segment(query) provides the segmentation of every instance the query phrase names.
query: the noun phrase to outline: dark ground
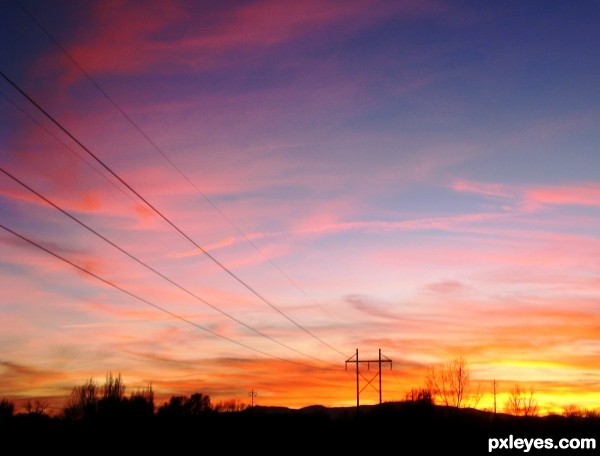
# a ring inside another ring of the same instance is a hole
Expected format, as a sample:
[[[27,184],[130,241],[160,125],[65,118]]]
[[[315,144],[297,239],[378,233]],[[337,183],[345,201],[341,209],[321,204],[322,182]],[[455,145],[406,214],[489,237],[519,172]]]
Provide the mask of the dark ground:
[[[75,422],[38,415],[18,415],[0,422],[0,438],[6,451],[15,445],[16,450],[8,451],[3,454],[54,452],[65,454],[129,453],[136,454],[228,454],[244,452],[266,454],[303,454],[331,452],[352,454],[378,452],[397,455],[483,454],[600,454],[600,447],[593,450],[565,450],[533,449],[529,451],[500,449],[488,453],[488,438],[534,438],[551,439],[593,437],[600,445],[600,418],[568,418],[557,416],[524,418],[500,414],[496,415],[472,409],[458,409],[401,402],[362,407],[358,416],[355,408],[328,408],[315,406],[297,410],[278,407],[257,407],[234,413],[216,413],[167,419],[156,416],[137,419],[116,417]]]

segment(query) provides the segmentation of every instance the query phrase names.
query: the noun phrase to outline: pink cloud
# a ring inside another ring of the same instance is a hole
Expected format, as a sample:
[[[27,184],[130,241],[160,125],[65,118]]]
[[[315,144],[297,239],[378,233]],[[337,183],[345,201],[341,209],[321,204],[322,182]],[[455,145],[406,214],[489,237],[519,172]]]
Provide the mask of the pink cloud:
[[[600,183],[596,182],[589,182],[572,185],[535,187],[526,191],[524,196],[525,200],[528,204],[536,206],[543,205],[563,205],[600,206]]]
[[[97,213],[100,208],[102,208],[105,200],[101,195],[99,191],[89,190],[83,190],[74,195],[69,196],[68,199],[51,197],[45,192],[40,191],[30,186],[34,190],[41,194],[50,201],[64,210],[73,214],[78,212]],[[5,188],[0,188],[0,196],[16,201],[25,202],[50,208],[53,207],[51,205],[33,193],[23,187],[23,191],[19,191]]]
[[[511,186],[504,184],[468,181],[461,179],[456,179],[451,186],[454,191],[472,193],[490,197],[509,198],[514,198],[517,194],[517,189]]]
[[[439,293],[444,295],[461,293],[470,288],[460,281],[454,280],[445,280],[447,281],[442,281],[426,284],[424,288],[435,293]]]
[[[159,321],[169,317],[164,314],[159,312],[140,303],[139,307],[124,308],[99,302],[91,302],[81,306],[82,310],[85,310],[96,317],[100,316],[114,318],[118,320]]]
[[[262,48],[297,39],[315,33],[328,33],[335,26],[337,34],[369,26],[396,13],[406,16],[438,15],[445,9],[437,2],[419,2],[383,3],[370,0],[352,0],[341,3],[319,0],[285,3],[269,0],[237,5],[229,10],[225,8],[212,12],[184,3],[155,0],[140,8],[130,3],[118,0],[108,2],[98,2],[91,18],[97,21],[97,27],[89,27],[80,38],[80,44],[70,45],[68,49],[90,74],[106,72],[131,73],[151,68],[158,72],[163,65],[193,66],[199,68],[222,65],[228,62],[222,57],[227,53],[238,49]],[[174,26],[179,30],[178,34],[164,35],[165,28]]]
[[[545,185],[525,184],[510,186],[505,184],[469,181],[461,179],[456,179],[451,186],[452,191],[474,193],[485,197],[509,199],[514,200],[516,204],[509,206],[518,208],[520,212],[529,212],[537,210],[544,206],[561,206],[568,205],[589,206],[593,207],[600,206],[600,183],[592,181],[575,183],[568,185]]]
[[[186,256],[201,255],[205,253],[203,251],[211,251],[227,247],[233,245],[236,241],[236,237],[230,236],[225,238],[220,241],[202,246],[202,252],[200,249],[197,249],[189,252],[183,253],[179,256]]]
[[[113,0],[106,2],[97,2],[91,16],[85,19],[96,24],[84,30],[78,44],[63,45],[85,70],[89,74],[96,74],[108,71],[124,74],[138,72],[156,64],[169,53],[160,49],[160,44],[151,36],[178,22],[182,16],[181,6],[174,2],[156,0],[149,2],[142,8],[137,8],[127,2],[120,0]],[[65,81],[70,82],[81,77],[78,69],[72,68]],[[57,62],[65,57],[57,53],[54,58]]]
[[[453,216],[424,218],[401,221],[368,221],[338,222],[309,226],[297,231],[300,234],[330,234],[348,231],[383,232],[433,230],[452,230],[464,224],[469,224],[485,222],[501,218],[505,214],[483,213],[474,213],[472,214],[464,214]]]
[[[429,246],[417,245],[412,248],[404,248],[405,253],[401,254],[402,250],[390,252],[389,257],[407,257],[415,261],[419,256],[423,259],[432,258],[442,266],[483,264],[496,265],[532,267],[553,266],[557,268],[572,268],[575,272],[577,264],[588,267],[593,266],[593,255],[590,251],[590,247],[599,243],[594,240],[583,236],[579,237],[573,236],[569,238],[558,235],[541,236],[535,241],[535,233],[531,233],[531,238],[526,231],[521,238],[517,236],[513,239],[495,239],[492,245],[484,239],[462,240],[455,245],[441,245]]]

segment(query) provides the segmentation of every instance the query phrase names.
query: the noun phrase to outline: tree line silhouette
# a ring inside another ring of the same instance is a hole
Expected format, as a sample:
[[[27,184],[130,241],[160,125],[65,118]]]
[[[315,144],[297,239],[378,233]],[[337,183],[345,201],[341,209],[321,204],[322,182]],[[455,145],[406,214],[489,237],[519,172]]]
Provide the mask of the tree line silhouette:
[[[127,388],[120,374],[116,376],[108,372],[104,384],[100,384],[93,379],[89,379],[82,384],[74,387],[66,401],[61,412],[56,418],[68,421],[77,421],[111,419],[141,419],[155,416],[172,419],[177,418],[196,417],[212,413],[241,412],[250,406],[241,401],[236,399],[221,401],[213,405],[209,396],[198,392],[194,393],[189,396],[181,395],[172,396],[169,400],[158,406],[155,403],[155,394],[151,384],[141,388],[137,388],[128,395],[126,393]],[[0,419],[10,418],[16,415],[47,416],[48,403],[40,400],[28,401],[24,404],[25,413],[16,413],[16,406],[14,402],[5,398],[0,400]]]

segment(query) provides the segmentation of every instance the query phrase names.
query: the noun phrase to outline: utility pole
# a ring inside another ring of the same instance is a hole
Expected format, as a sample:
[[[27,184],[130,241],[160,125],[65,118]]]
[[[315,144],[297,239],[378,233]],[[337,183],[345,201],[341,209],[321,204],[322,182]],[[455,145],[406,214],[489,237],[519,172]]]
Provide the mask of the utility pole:
[[[381,405],[382,401],[382,379],[381,370],[382,358],[381,349],[379,349],[378,354],[379,352],[378,361],[378,368],[379,376],[378,374],[379,380],[379,402]],[[391,359],[390,361],[390,366],[391,364]]]
[[[493,386],[494,402],[494,414],[495,416],[497,411],[496,402],[496,396],[497,382],[494,378],[493,382]]]
[[[360,404],[360,393],[369,385],[379,392],[379,403],[382,404],[382,363],[390,363],[390,370],[392,367],[392,360],[382,355],[380,348],[378,359],[374,360],[359,360],[359,353],[357,348],[355,353],[356,354],[346,360],[346,370],[349,363],[356,363],[356,403],[357,413],[358,415]],[[359,363],[366,363],[369,370],[370,368],[370,363],[377,363],[378,367],[378,372],[369,380],[362,376],[367,381],[361,390],[360,385],[360,381],[359,376],[361,376],[359,369]],[[373,380],[378,377],[379,381],[379,387],[378,389],[372,384]]]
[[[253,389],[248,394],[251,398],[251,406],[253,409],[254,405],[254,399],[257,395],[257,391],[256,393]]]

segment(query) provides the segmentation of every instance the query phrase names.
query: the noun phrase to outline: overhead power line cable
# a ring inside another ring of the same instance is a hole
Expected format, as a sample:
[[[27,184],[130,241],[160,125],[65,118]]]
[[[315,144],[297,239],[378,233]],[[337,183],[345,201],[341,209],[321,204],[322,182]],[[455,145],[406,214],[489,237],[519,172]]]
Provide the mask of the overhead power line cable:
[[[172,317],[182,321],[198,329],[200,329],[212,335],[265,356],[289,363],[312,369],[317,369],[319,368],[302,363],[279,357],[265,352],[223,335],[209,329],[196,323],[191,320],[171,311],[144,298],[89,270],[64,257],[50,249],[0,223],[0,227],[10,233],[28,243],[42,250],[60,260],[72,266],[80,271],[93,277],[109,286],[118,290]]]
[[[316,361],[326,363],[326,362],[310,355],[302,352],[280,341],[267,334],[260,331],[245,323],[234,316],[224,311],[176,282],[149,265],[121,247],[92,228],[73,215],[56,204],[0,166],[0,172],[1,172],[51,206],[110,245],[155,274],[159,276],[168,282],[209,307],[253,332],[296,353],[310,358]]]
[[[183,179],[187,181],[220,216],[247,242],[276,270],[293,286],[305,296],[316,304],[315,300],[294,280],[268,256],[210,199],[181,169],[131,117],[125,111],[78,62],[71,54],[29,10],[18,0],[13,0],[26,14],[85,77],[113,106],[127,121],[176,171]],[[345,356],[345,354],[333,347],[329,347],[338,353]],[[328,315],[332,315],[320,306]]]
[[[71,133],[58,121],[11,79],[5,73],[0,71],[0,75],[23,96],[39,110],[61,130],[95,160],[107,171],[142,201],[154,212],[194,246],[236,281],[262,301],[298,328],[313,338],[337,353],[339,353],[339,351],[277,307],[212,255],[196,242],[158,209],[153,205],[103,161]]]
[[[105,174],[101,172],[95,167],[83,156],[78,153],[65,142],[61,140],[58,136],[43,125],[28,112],[16,103],[5,94],[0,92],[7,102],[11,104],[19,110],[41,129],[74,155],[89,166],[93,170],[100,176],[122,193],[133,201],[136,201],[133,196],[118,185]]]

